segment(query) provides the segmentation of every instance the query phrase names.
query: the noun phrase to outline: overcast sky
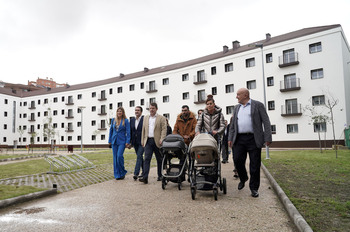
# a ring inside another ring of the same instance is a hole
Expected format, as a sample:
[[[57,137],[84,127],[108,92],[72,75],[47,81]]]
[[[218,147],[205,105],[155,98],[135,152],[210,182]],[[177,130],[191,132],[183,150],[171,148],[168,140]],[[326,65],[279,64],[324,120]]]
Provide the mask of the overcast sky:
[[[348,41],[350,37],[350,0],[296,0],[292,1],[270,0],[252,0],[248,1],[228,0],[0,0],[0,80],[5,82],[25,84],[30,80],[49,77],[60,83],[76,84],[115,77],[122,73],[126,74],[141,71],[145,67],[152,68],[184,61],[207,55],[221,51],[224,44],[232,48],[232,41],[238,40],[243,45],[265,38],[266,32],[274,36],[309,27],[341,24]]]

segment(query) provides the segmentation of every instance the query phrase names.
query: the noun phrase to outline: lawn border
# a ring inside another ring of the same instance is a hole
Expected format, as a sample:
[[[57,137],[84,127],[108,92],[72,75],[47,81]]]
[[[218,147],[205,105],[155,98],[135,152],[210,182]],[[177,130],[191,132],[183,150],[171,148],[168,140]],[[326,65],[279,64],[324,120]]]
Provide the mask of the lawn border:
[[[290,200],[283,190],[275,180],[262,162],[261,166],[265,174],[282,204],[283,204],[289,216],[292,220],[293,222],[300,232],[310,232],[314,231],[312,229],[294,205]]]
[[[29,201],[51,195],[56,194],[57,194],[57,188],[53,188],[51,189],[32,193],[16,197],[3,200],[0,200],[0,209],[5,208],[12,205]]]

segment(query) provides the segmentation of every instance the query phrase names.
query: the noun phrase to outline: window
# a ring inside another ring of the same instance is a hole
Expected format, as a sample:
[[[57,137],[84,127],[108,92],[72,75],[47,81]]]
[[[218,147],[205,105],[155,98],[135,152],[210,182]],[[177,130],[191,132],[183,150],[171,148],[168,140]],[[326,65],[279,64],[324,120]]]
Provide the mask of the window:
[[[197,80],[198,82],[205,81],[205,74],[204,70],[201,70],[197,72]]]
[[[326,122],[321,122],[323,123],[314,123],[314,132],[326,132],[327,130],[326,126]]]
[[[95,98],[96,96],[96,92],[92,92],[92,98]]]
[[[288,74],[290,75],[285,75],[284,78],[284,87],[285,89],[289,89],[298,87],[297,81],[296,74]]]
[[[212,87],[212,95],[217,95],[217,87]]]
[[[169,78],[164,78],[162,81],[163,85],[169,85]]]
[[[26,142],[26,137],[24,137],[23,140],[23,142]],[[6,140],[6,137],[5,138]]]
[[[256,81],[254,80],[250,81],[247,81],[247,89],[256,89]]]
[[[101,140],[105,140],[105,135],[103,133],[101,136]]]
[[[225,91],[226,93],[230,93],[234,92],[234,85],[232,84],[227,85],[225,87]]]
[[[91,138],[91,140],[94,140],[92,141],[96,140],[96,135],[92,135]]]
[[[6,116],[8,115],[6,111],[4,113],[4,117],[8,117]]]
[[[249,58],[251,59],[246,59],[246,65],[247,69],[249,67],[254,67],[255,65],[255,58]]]
[[[77,141],[80,141],[81,140],[81,136],[79,136],[81,135],[77,136]]]
[[[117,105],[117,107],[122,107],[123,105],[123,103],[122,102],[118,102]]]
[[[96,121],[94,120],[91,121],[91,126],[95,126],[96,125]]]
[[[61,136],[61,141],[64,141],[64,136]]]
[[[48,104],[48,99],[46,99],[48,98],[44,99],[44,104]]]
[[[271,125],[271,132],[272,134],[276,134],[276,125]]]
[[[268,101],[268,110],[275,110],[275,101]]]
[[[149,103],[156,103],[156,98],[150,98],[149,101]]]
[[[298,124],[287,124],[287,133],[298,133]]]
[[[321,68],[322,69],[311,70],[311,77],[312,81],[314,79],[320,79],[324,77],[323,73],[323,69]]]
[[[53,128],[57,128],[57,123],[53,123]]]
[[[37,102],[39,106],[41,102],[41,101],[40,98]]]
[[[38,130],[40,130],[40,124],[38,124],[37,127]]]
[[[96,110],[96,106],[92,106],[91,109],[92,112],[95,112]]]
[[[136,101],[132,100],[130,101],[129,102],[129,107],[134,107],[135,106],[135,102]]]
[[[149,83],[149,87],[148,91],[155,91],[156,89],[156,85],[155,81],[150,81]]]
[[[216,75],[217,74],[216,67],[216,66],[212,67],[211,68],[211,75]]]
[[[272,63],[273,61],[272,53],[268,53],[270,54],[266,54],[266,63]]]
[[[188,99],[189,99],[189,92],[186,92],[182,94],[182,96],[183,100]]]
[[[283,51],[283,63],[285,64],[295,62],[296,60],[294,49],[291,49]]]
[[[23,115],[23,118],[27,118],[27,114],[25,112]],[[47,116],[47,115],[46,114],[46,116]]]
[[[267,80],[267,86],[274,86],[274,78],[272,77],[268,77]]]
[[[140,105],[143,106],[144,104],[144,99],[140,99]]]
[[[72,141],[72,136],[68,136],[67,140],[70,141]]]
[[[122,93],[123,91],[122,87],[118,87],[117,89],[117,93]]]
[[[312,105],[315,106],[320,105],[324,105],[325,103],[325,96],[323,95],[319,95],[321,96],[313,96],[312,99]]]
[[[7,124],[4,124],[4,130],[7,130]]]
[[[6,137],[3,137],[3,142],[5,143],[7,141]]]
[[[4,104],[8,104],[8,99],[4,99]],[[5,137],[4,137],[5,139],[7,138]]]
[[[110,103],[109,105],[109,109],[112,110],[113,108],[113,103]]]
[[[227,106],[226,109],[226,114],[228,115],[233,114],[233,112],[234,106]]]
[[[135,90],[135,86],[136,85],[132,84],[130,85],[129,86],[129,91],[134,91]]]
[[[77,122],[77,127],[81,127],[81,122]]]
[[[301,112],[298,112],[298,106],[297,99],[289,99],[285,101],[286,105],[286,114],[296,114]]]
[[[40,137],[37,137],[37,142],[40,142]]]
[[[41,114],[39,113],[41,112],[37,112],[37,117],[40,117]]]
[[[187,73],[185,74],[183,74],[182,77],[182,81],[188,81],[189,79],[189,74]]]
[[[57,110],[54,110],[53,113],[53,115],[57,115],[58,114]]]
[[[310,44],[309,47],[309,52],[310,54],[320,52],[322,51],[322,47],[321,42],[317,42],[319,43]]]
[[[82,99],[82,94],[78,94],[77,97],[78,100]]]
[[[25,102],[24,101],[23,106],[27,106],[27,102]],[[9,103],[8,102],[6,98],[6,103],[5,104]]]
[[[140,89],[144,89],[144,82],[141,82],[140,85]]]
[[[112,95],[113,93],[113,89],[111,87],[109,90],[109,94]]]
[[[64,102],[65,101],[65,97],[63,95],[61,98],[61,102]]]
[[[61,128],[64,128],[64,123],[61,123]]]
[[[233,71],[233,63],[227,63],[229,64],[225,64],[225,72],[228,72]]]
[[[207,99],[206,98],[205,90],[198,90],[198,96],[196,100],[199,102],[203,102]]]
[[[163,102],[169,102],[169,96],[163,96]]]
[[[170,114],[168,113],[164,113],[163,115],[165,118],[169,120],[170,118]]]

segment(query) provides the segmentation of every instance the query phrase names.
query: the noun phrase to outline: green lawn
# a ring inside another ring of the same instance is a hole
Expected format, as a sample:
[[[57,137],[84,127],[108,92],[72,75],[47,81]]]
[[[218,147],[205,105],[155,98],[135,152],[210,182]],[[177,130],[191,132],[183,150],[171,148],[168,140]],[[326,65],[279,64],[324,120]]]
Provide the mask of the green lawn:
[[[270,151],[271,160],[265,160],[265,154],[262,155],[262,161],[272,175],[314,231],[348,231],[350,227],[350,150],[342,150],[338,151],[338,159],[335,155],[335,151],[328,150],[321,153],[317,150],[291,150],[289,151]]]
[[[42,191],[46,189],[37,188],[30,186],[18,186],[4,185],[0,185],[0,200],[2,200],[19,196],[27,194]]]

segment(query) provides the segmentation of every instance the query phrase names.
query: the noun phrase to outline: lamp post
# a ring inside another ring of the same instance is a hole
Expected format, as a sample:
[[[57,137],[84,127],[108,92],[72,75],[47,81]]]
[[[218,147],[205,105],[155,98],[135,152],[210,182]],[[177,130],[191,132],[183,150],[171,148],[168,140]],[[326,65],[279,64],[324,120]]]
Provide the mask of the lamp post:
[[[79,106],[78,109],[80,109],[81,117],[81,153],[83,153],[83,110],[87,107],[83,106]]]
[[[265,110],[267,110],[266,103],[266,95],[265,80],[264,65],[263,48],[263,44],[261,43],[255,43],[255,47],[259,47],[261,49],[262,65],[262,69],[263,85],[263,90],[264,102]],[[266,159],[270,159],[269,152],[269,146],[266,145]]]

